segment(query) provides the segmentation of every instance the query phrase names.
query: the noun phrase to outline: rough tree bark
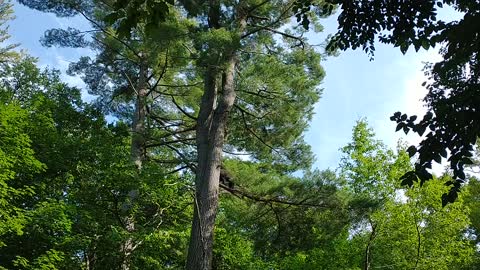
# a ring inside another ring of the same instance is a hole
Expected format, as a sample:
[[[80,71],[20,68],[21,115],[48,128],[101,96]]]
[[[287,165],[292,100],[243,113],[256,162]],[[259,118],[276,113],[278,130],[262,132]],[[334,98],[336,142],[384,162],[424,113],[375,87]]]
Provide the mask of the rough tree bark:
[[[138,82],[135,88],[132,84],[136,95],[135,107],[135,111],[132,121],[131,154],[132,160],[140,172],[146,151],[145,136],[146,101],[146,97],[148,92],[146,80],[147,76],[147,68],[141,59]],[[131,262],[130,259],[133,252],[136,247],[134,240],[131,236],[128,236],[121,247],[122,256],[121,269],[124,270],[129,270]],[[135,231],[135,221],[133,215],[128,214],[123,221],[125,230],[130,234]],[[131,204],[137,194],[136,190],[131,190],[128,195]]]
[[[146,80],[147,76],[146,71],[146,65],[141,62],[140,67],[138,83],[134,90],[136,95],[135,112],[132,121],[132,127],[131,150],[131,156],[133,161],[139,170],[142,168],[142,164],[144,157],[146,149],[145,148],[145,128],[146,106],[146,98],[148,91],[146,85]]]
[[[232,48],[226,50],[227,55],[224,59],[225,69],[221,70],[215,65],[207,67],[204,76],[204,92],[197,121],[196,138],[198,162],[195,183],[195,205],[186,269],[191,270],[210,270],[212,265],[212,256],[214,227],[218,206],[219,182],[222,159],[222,152],[228,115],[235,102],[236,94],[234,85],[235,71],[238,62],[236,44],[232,44]],[[209,12],[209,25],[216,28],[220,25],[216,15],[220,10],[218,2],[214,0],[210,2],[210,8],[215,10]],[[246,22],[245,17],[240,10],[237,10],[237,32],[239,39],[245,28]],[[222,94],[218,94],[220,85]]]

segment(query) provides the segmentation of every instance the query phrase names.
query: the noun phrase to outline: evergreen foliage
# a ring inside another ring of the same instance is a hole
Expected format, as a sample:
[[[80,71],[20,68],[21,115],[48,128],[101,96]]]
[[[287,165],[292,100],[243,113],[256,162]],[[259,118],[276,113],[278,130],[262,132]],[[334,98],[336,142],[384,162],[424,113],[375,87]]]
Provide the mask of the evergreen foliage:
[[[42,39],[43,45],[90,49],[92,53],[69,66],[68,74],[82,77],[88,92],[97,98],[91,103],[83,102],[80,90],[61,81],[59,70],[39,69],[35,59],[6,47],[0,53],[0,269],[303,269],[476,269],[480,266],[479,239],[479,181],[469,174],[462,175],[466,169],[478,170],[473,144],[478,134],[466,128],[475,123],[465,109],[477,113],[474,93],[478,83],[475,30],[471,23],[478,17],[478,5],[464,1],[405,2],[393,11],[389,1],[215,1],[137,1],[18,0],[23,4],[35,9],[65,17],[83,16],[93,29],[85,31],[73,28],[47,30]],[[324,56],[304,37],[309,24],[319,29],[318,19],[341,9],[341,28],[329,45],[341,49],[361,47],[371,53],[378,30],[393,31],[381,36],[381,41],[399,46],[429,47],[444,41],[444,61],[429,67],[433,79],[427,100],[432,112],[417,125],[414,117],[398,114],[393,117],[405,132],[426,130],[425,125],[432,125],[430,134],[419,147],[398,144],[397,149],[389,149],[362,118],[353,128],[351,141],[339,150],[343,156],[336,171],[311,169],[314,157],[303,136],[322,91],[319,86],[326,73],[320,64]],[[452,174],[433,176],[426,170],[446,147],[451,151]],[[431,13],[445,3],[465,13],[463,20],[446,24],[435,19]],[[12,16],[10,3],[0,1],[0,42],[8,37],[5,25]],[[441,121],[452,121],[451,113],[464,116],[454,130],[442,127]],[[469,47],[461,50],[455,33],[466,30]],[[459,178],[465,180],[466,188],[459,194],[443,184],[452,183],[456,189]],[[364,20],[368,12],[386,21]],[[411,165],[410,158],[418,151],[418,161]],[[446,193],[443,204],[438,198],[439,193]],[[407,188],[398,181],[403,176]]]

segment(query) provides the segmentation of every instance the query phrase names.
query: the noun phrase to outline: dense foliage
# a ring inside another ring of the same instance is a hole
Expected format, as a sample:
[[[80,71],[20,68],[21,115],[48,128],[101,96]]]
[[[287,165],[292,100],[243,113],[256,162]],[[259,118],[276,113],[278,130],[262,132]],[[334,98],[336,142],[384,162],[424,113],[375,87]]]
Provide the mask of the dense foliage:
[[[359,120],[353,128],[351,142],[341,148],[342,159],[336,170],[319,171],[311,168],[314,157],[303,138],[315,104],[322,94],[319,86],[325,74],[320,64],[323,56],[304,36],[310,23],[319,28],[318,19],[333,12],[335,4],[341,4],[343,27],[332,42],[341,48],[362,46],[373,51],[371,29],[353,30],[351,25],[368,23],[350,14],[374,5],[384,5],[385,1],[366,1],[358,6],[330,1],[210,1],[135,1],[19,0],[28,7],[65,17],[83,16],[93,29],[84,32],[73,28],[48,30],[41,39],[44,45],[91,49],[91,54],[70,65],[68,73],[82,78],[87,88],[79,89],[62,82],[59,70],[39,68],[34,58],[13,50],[16,45],[4,45],[0,52],[0,269],[321,269],[477,269],[480,265],[480,239],[479,180],[463,173],[465,164],[477,171],[478,162],[463,141],[451,149],[452,159],[472,154],[472,160],[442,175],[420,175],[429,163],[425,142],[419,149],[399,143],[397,149],[390,149],[377,138],[365,119]],[[441,72],[456,74],[459,81],[464,79],[456,68],[432,67],[433,81],[428,101],[433,111],[444,98],[433,94],[446,82]],[[466,187],[451,203],[443,207],[438,195],[450,192],[444,182],[453,183],[459,178],[464,179]],[[425,5],[412,5],[400,24],[432,18],[424,14],[433,7],[425,1]],[[11,4],[0,0],[0,42],[9,38],[5,26],[12,14]],[[412,118],[396,114],[403,130],[418,129]],[[411,35],[400,40],[394,35],[381,37],[384,42],[404,42],[418,45]],[[405,188],[398,179],[413,172],[422,179],[419,184],[404,177],[411,187]],[[458,1],[445,1],[467,13],[477,7]],[[97,98],[90,103],[81,100],[82,89]],[[435,111],[426,121],[440,121],[441,112]],[[380,9],[380,17],[391,16],[388,5]],[[438,23],[446,31],[464,27]],[[399,21],[387,22],[378,26],[384,31]],[[420,154],[416,165],[409,160],[417,150]],[[431,139],[437,134],[448,134],[432,127]],[[348,38],[357,33],[361,34],[355,44]],[[304,25],[298,26],[289,20],[296,17]]]

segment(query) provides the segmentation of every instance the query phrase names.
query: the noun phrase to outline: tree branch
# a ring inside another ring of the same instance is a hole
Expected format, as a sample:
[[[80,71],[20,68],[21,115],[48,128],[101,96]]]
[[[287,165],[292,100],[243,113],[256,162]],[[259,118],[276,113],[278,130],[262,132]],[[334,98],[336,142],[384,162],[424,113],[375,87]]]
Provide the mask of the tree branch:
[[[280,154],[279,151],[272,146],[267,143],[259,136],[249,127],[245,117],[245,113],[244,112],[240,110],[244,124],[244,125],[247,130],[248,131],[263,144],[273,151],[279,154]]]
[[[179,110],[186,116],[191,119],[195,121],[197,121],[197,118],[191,115],[183,109],[179,105],[176,101],[174,97],[172,95],[172,101],[177,108]]]
[[[182,143],[188,141],[192,141],[196,139],[194,138],[182,138],[180,139],[168,141],[165,141],[156,143],[152,143],[145,146],[148,148],[153,147],[165,146],[171,144]]]
[[[293,39],[298,41],[302,47],[303,48],[305,48],[305,40],[304,40],[301,35],[300,37],[296,36],[283,32],[277,30],[267,26],[260,26],[256,25],[253,27],[258,27],[260,32],[260,30],[263,30],[270,31],[270,32],[281,35],[287,38]]]
[[[314,203],[309,203],[305,201],[308,199],[306,199],[299,201],[290,201],[277,198],[278,197],[270,198],[262,197],[245,192],[235,188],[230,188],[224,184],[220,183],[220,187],[227,191],[233,195],[239,198],[246,198],[257,202],[268,203],[266,204],[275,203],[284,205],[295,206],[309,207],[318,208],[329,208],[330,206],[329,205]]]
[[[102,32],[118,41],[119,42],[127,48],[140,59],[142,59],[142,56],[127,43],[119,38],[117,36],[113,35],[104,29],[102,27],[99,23],[89,17],[81,10],[77,9],[77,11],[80,14],[87,20],[95,26],[99,28]]]
[[[271,27],[280,22],[281,20],[286,19],[290,16],[283,17],[291,10],[291,9],[293,6],[293,2],[287,6],[287,7],[279,16],[278,18],[264,26],[261,27],[253,30],[250,32],[248,32],[241,36],[242,39],[254,34],[262,30],[263,30],[264,27]],[[263,3],[261,3],[262,5],[269,1],[268,0]]]

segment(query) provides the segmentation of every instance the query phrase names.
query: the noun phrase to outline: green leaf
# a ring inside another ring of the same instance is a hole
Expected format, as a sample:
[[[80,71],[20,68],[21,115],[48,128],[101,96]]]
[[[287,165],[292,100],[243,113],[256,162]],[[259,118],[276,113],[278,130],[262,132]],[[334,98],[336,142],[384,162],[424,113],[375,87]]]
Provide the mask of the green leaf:
[[[400,49],[403,54],[407,54],[406,53],[408,50],[409,45],[407,43],[403,43],[400,45]]]
[[[466,165],[471,165],[475,163],[469,158],[467,157],[464,157],[463,159],[462,157],[462,162]]]
[[[399,123],[397,126],[395,131],[397,132],[403,128],[404,128],[405,124],[403,123]]]
[[[440,154],[443,158],[447,158],[447,152],[445,148],[443,148],[442,150],[441,148]]]
[[[416,147],[412,145],[413,146],[410,146],[407,150],[408,155],[409,153],[409,157],[413,157],[416,153],[417,152],[417,148]]]
[[[423,49],[428,50],[430,47],[430,43],[428,39],[424,38],[423,40],[422,38],[421,44],[423,48]]]

